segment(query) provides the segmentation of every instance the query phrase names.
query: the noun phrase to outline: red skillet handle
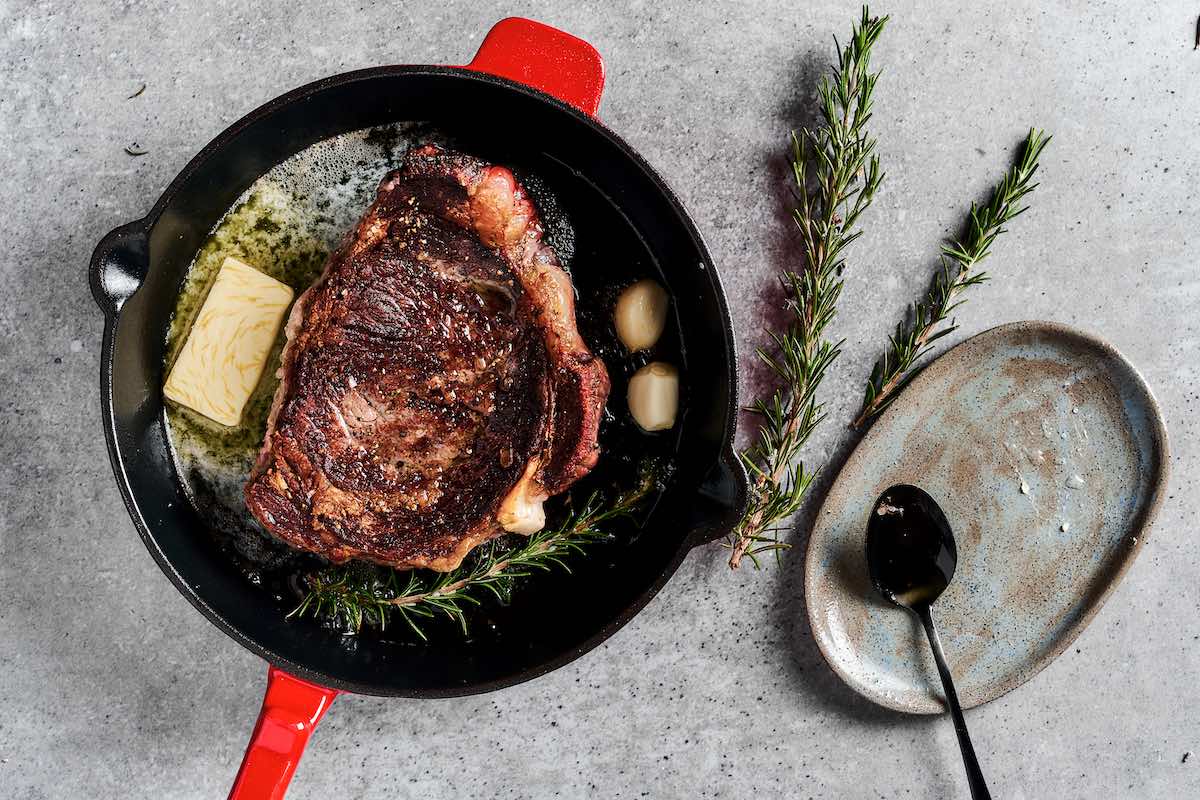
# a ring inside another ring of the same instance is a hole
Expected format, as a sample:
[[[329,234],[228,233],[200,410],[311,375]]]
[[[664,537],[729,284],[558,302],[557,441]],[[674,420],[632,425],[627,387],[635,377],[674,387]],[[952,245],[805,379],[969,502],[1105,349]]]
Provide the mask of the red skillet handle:
[[[311,734],[338,692],[297,678],[273,666],[269,666],[267,687],[259,717],[245,754],[244,759],[229,796],[230,800],[282,800]]]
[[[513,80],[543,91],[592,116],[598,112],[604,81],[604,66],[600,54],[587,42],[545,24],[524,18],[510,17],[497,22],[487,35],[474,58],[466,68]]]

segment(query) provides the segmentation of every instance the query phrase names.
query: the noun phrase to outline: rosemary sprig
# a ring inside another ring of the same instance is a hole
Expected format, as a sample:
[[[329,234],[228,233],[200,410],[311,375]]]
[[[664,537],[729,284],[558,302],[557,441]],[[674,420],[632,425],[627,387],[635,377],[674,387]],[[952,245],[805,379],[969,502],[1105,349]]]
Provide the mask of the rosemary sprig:
[[[836,42],[839,62],[818,83],[821,123],[814,129],[791,134],[791,155],[796,203],[791,213],[798,228],[804,253],[803,267],[780,276],[792,317],[784,332],[770,332],[774,352],[759,349],[758,356],[777,376],[781,385],[769,398],[759,399],[748,409],[763,419],[757,442],[741,456],[753,477],[747,514],[729,536],[730,568],[738,568],[745,557],[759,567],[758,554],[787,547],[779,539],[776,522],[796,513],[815,474],[797,459],[802,448],[825,415],[815,393],[828,367],[840,355],[841,343],[825,339],[825,330],[836,314],[836,305],[843,288],[844,249],[862,234],[854,227],[883,179],[875,149],[876,141],[865,129],[872,113],[872,93],[879,74],[869,72],[870,53],[888,18],[872,18],[866,5],[846,47]]]
[[[940,267],[926,296],[914,305],[910,318],[899,323],[894,334],[889,337],[889,349],[875,366],[868,381],[861,410],[851,427],[859,427],[886,408],[914,375],[913,366],[928,352],[935,341],[957,329],[955,323],[939,328],[963,300],[958,297],[968,288],[989,280],[987,273],[976,269],[987,256],[996,238],[1007,230],[1003,226],[1028,209],[1020,202],[1039,185],[1033,182],[1041,152],[1050,139],[1042,130],[1031,129],[1024,143],[1019,160],[1008,170],[987,204],[981,208],[972,203],[966,237],[961,241],[950,241],[941,248]]]
[[[611,537],[604,523],[632,514],[652,491],[658,488],[661,475],[652,463],[642,466],[637,484],[608,503],[595,491],[580,508],[570,510],[564,520],[508,547],[498,541],[487,544],[470,557],[470,562],[444,574],[424,570],[398,571],[354,562],[328,567],[305,577],[308,593],[288,617],[312,616],[337,622],[349,632],[358,632],[364,625],[385,628],[392,615],[398,615],[422,640],[427,637],[419,622],[442,614],[458,622],[465,636],[468,631],[466,608],[480,603],[478,595],[485,591],[506,603],[516,579],[557,566],[569,572],[566,556],[583,552],[585,546]]]

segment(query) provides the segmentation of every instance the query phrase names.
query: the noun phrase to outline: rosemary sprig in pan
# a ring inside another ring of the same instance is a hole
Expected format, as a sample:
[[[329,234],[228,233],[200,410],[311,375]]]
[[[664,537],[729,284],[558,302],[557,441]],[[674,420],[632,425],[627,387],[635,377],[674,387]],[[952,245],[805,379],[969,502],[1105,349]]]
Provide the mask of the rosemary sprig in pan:
[[[957,325],[941,326],[962,301],[959,297],[966,289],[988,280],[987,273],[977,270],[978,265],[986,258],[996,238],[1007,230],[1003,226],[1025,211],[1022,200],[1038,186],[1033,180],[1038,168],[1039,156],[1051,137],[1036,129],[1031,129],[1023,145],[1019,160],[1009,169],[986,205],[979,209],[972,203],[966,237],[961,241],[952,241],[942,247],[941,265],[925,298],[915,304],[909,319],[901,322],[889,340],[889,349],[875,366],[867,384],[862,408],[851,427],[859,427],[888,406],[898,393],[915,374],[912,367],[925,355],[936,340],[954,331]]]
[[[730,535],[726,545],[731,548],[730,568],[738,568],[745,557],[758,566],[757,555],[787,546],[778,539],[777,523],[797,511],[815,474],[798,461],[800,451],[825,414],[815,394],[826,370],[840,353],[841,343],[825,339],[825,331],[834,316],[843,285],[844,250],[862,233],[854,227],[883,179],[875,149],[876,141],[865,128],[872,114],[872,93],[879,74],[869,72],[870,53],[888,18],[872,18],[866,5],[846,47],[838,46],[838,62],[819,84],[821,122],[815,129],[793,132],[791,157],[796,199],[792,213],[803,247],[803,267],[781,275],[791,319],[785,331],[770,333],[775,352],[760,349],[758,355],[777,376],[781,385],[770,397],[757,400],[748,410],[762,417],[757,442],[742,455],[752,479],[748,512]]]
[[[489,543],[470,556],[469,562],[446,574],[422,570],[400,571],[353,562],[326,568],[305,577],[308,592],[302,601],[288,616],[303,617],[308,615],[337,622],[347,630],[356,633],[365,625],[384,629],[392,615],[398,615],[422,640],[426,638],[420,621],[442,615],[455,620],[467,634],[466,607],[480,604],[479,595],[485,592],[506,603],[515,580],[532,574],[533,570],[549,570],[557,566],[569,572],[566,556],[583,552],[584,546],[610,538],[606,523],[632,514],[659,485],[660,471],[650,463],[642,465],[637,485],[617,496],[611,503],[605,503],[599,493],[593,493],[580,508],[570,510],[563,522],[534,534],[515,545],[506,546],[498,542]]]

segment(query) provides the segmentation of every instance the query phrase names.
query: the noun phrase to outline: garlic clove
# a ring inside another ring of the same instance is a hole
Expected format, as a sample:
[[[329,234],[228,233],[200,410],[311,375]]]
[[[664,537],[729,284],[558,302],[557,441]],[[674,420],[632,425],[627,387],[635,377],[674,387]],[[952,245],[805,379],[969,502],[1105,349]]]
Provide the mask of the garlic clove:
[[[547,495],[536,482],[535,477],[541,464],[539,459],[533,458],[528,463],[522,476],[506,497],[502,499],[497,515],[497,519],[503,529],[509,532],[530,535],[544,528],[546,520],[544,506]]]
[[[659,340],[665,328],[669,302],[669,298],[664,288],[654,280],[643,279],[627,287],[618,298],[614,313],[614,322],[618,336],[627,349],[633,352],[650,348]]]
[[[649,432],[669,429],[674,426],[678,410],[679,386],[678,370],[672,365],[662,362],[651,362],[637,371],[629,381],[627,398],[630,411],[638,425],[644,430]]]

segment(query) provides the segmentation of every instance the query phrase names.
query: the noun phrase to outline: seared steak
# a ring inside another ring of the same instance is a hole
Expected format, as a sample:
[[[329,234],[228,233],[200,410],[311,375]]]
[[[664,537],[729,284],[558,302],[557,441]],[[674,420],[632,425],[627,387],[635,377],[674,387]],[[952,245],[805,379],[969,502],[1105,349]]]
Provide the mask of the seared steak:
[[[399,170],[384,177],[375,201],[344,245],[331,257],[320,280],[297,300],[286,326],[287,341],[264,444],[245,491],[248,508],[269,532],[291,545],[339,561],[356,558],[398,567],[455,568],[472,548],[506,530],[529,534],[543,527],[542,502],[590,471],[598,456],[597,429],[610,384],[603,363],[590,352],[576,329],[572,283],[543,237],[536,210],[509,170],[427,145],[410,152]]]

